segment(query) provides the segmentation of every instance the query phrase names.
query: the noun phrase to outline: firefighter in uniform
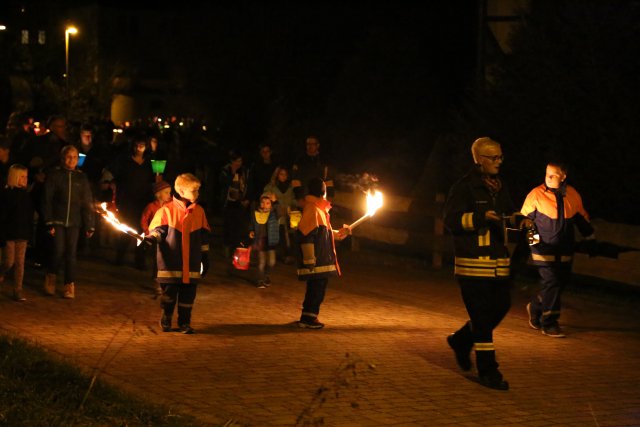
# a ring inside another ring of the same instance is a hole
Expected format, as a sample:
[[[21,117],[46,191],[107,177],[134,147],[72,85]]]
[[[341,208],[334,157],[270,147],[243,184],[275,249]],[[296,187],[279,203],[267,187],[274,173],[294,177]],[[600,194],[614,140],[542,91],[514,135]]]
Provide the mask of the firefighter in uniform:
[[[552,337],[561,338],[565,336],[558,323],[561,307],[561,293],[571,279],[572,262],[575,246],[574,224],[587,242],[595,242],[594,230],[589,221],[589,216],[584,208],[580,194],[570,185],[566,184],[567,168],[563,163],[551,162],[546,166],[545,183],[534,188],[527,196],[520,212],[532,220],[539,235],[539,242],[531,246],[531,263],[537,267],[543,289],[526,307],[529,315],[529,325],[534,329],[542,330],[543,334]]]
[[[505,185],[498,175],[503,158],[500,144],[488,137],[476,139],[471,149],[475,165],[473,169],[451,187],[444,210],[444,222],[454,239],[455,261],[455,276],[460,286],[462,298],[470,319],[464,326],[447,338],[448,344],[454,351],[458,365],[464,372],[472,368],[470,353],[475,347],[476,363],[480,384],[493,389],[508,390],[509,386],[498,369],[493,340],[493,331],[510,309],[510,259],[504,235],[505,221],[512,227],[518,227],[524,218],[513,213],[513,205]]]

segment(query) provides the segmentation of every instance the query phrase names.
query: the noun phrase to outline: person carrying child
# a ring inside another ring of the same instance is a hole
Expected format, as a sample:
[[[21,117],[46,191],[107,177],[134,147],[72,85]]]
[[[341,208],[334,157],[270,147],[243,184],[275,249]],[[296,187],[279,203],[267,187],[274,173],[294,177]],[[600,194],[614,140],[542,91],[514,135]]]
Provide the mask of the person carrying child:
[[[279,243],[280,236],[277,210],[273,205],[275,195],[267,193],[263,193],[260,198],[258,207],[254,211],[252,215],[252,229],[249,236],[253,239],[252,249],[258,253],[258,273],[257,288],[265,288],[271,285],[271,281],[268,273],[274,267],[276,260],[276,248]]]
[[[172,316],[177,303],[178,326],[181,333],[191,334],[195,332],[191,325],[191,315],[196,295],[197,283],[209,271],[209,243],[211,231],[204,209],[197,203],[201,182],[197,177],[188,172],[177,176],[174,186],[176,196],[156,212],[149,226],[150,234],[144,237],[146,244],[157,243],[157,279],[162,288],[161,307],[163,312],[159,323],[164,333],[172,331]]]
[[[140,223],[144,235],[149,235],[149,226],[156,212],[163,206],[172,200],[171,189],[170,184],[165,181],[160,181],[153,184],[153,189],[155,200],[147,205],[143,211]],[[157,263],[155,255],[156,253],[156,245],[154,244],[149,252],[153,253],[152,262],[152,279],[154,283],[154,290],[157,295],[162,295],[162,289],[157,279]]]

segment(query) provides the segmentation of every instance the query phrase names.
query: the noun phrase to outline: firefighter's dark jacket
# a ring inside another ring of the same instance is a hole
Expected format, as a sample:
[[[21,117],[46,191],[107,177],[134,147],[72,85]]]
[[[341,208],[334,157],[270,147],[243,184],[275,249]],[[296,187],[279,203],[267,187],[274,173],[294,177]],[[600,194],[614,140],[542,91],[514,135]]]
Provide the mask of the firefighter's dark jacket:
[[[545,265],[556,262],[571,262],[575,249],[575,240],[574,225],[578,228],[579,232],[585,237],[593,235],[594,230],[589,221],[589,216],[584,208],[581,197],[574,187],[564,183],[559,189],[550,189],[544,184],[537,186],[528,194],[520,212],[534,221],[540,238],[540,242],[531,246],[531,259],[534,265]],[[564,207],[563,215],[559,215],[558,208],[558,200],[561,196]]]
[[[453,236],[455,255],[455,276],[461,277],[502,280],[510,278],[510,257],[505,243],[503,223],[485,220],[485,212],[492,210],[504,217],[510,216],[514,213],[513,205],[504,181],[500,190],[494,197],[485,186],[478,169],[474,168],[451,187],[444,209],[444,224]],[[509,226],[516,227],[520,224],[510,223]]]
[[[335,243],[328,212],[331,208],[330,202],[323,198],[307,195],[304,200],[303,213],[296,232],[298,268],[297,267],[298,280],[306,280],[340,275],[340,271],[335,250]]]
[[[58,166],[49,172],[45,180],[42,204],[42,211],[46,227],[56,226],[69,227],[77,227],[84,226],[86,230],[93,230],[95,225],[95,214],[93,204],[93,198],[89,182],[85,174],[78,170],[71,170]]]
[[[156,213],[149,226],[150,235],[155,237],[158,243],[157,265],[158,269],[157,280],[161,283],[196,283],[201,277],[201,263],[204,253],[208,253],[211,228],[208,223],[204,209],[196,203],[186,203],[176,195],[172,201],[161,207]]]

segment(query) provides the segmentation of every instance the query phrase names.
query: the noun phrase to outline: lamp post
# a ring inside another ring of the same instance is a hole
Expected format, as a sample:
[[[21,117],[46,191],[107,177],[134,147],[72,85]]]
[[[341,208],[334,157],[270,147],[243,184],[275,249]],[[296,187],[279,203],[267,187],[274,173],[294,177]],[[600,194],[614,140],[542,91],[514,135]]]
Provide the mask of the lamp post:
[[[65,82],[67,113],[68,115],[69,106],[70,102],[69,79],[69,39],[71,34],[76,34],[78,31],[76,27],[70,26],[65,29],[65,75],[64,73]]]

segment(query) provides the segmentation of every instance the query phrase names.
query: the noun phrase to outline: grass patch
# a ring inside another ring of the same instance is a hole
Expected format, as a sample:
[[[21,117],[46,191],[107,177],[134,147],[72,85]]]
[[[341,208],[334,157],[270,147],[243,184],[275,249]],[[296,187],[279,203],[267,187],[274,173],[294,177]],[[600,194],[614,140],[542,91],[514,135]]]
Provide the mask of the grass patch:
[[[173,413],[167,408],[142,401],[98,380],[93,386],[89,395],[85,398],[92,379],[81,372],[79,368],[62,361],[44,350],[21,339],[0,335],[0,425],[17,426],[171,426],[181,427],[205,425],[193,417]]]

